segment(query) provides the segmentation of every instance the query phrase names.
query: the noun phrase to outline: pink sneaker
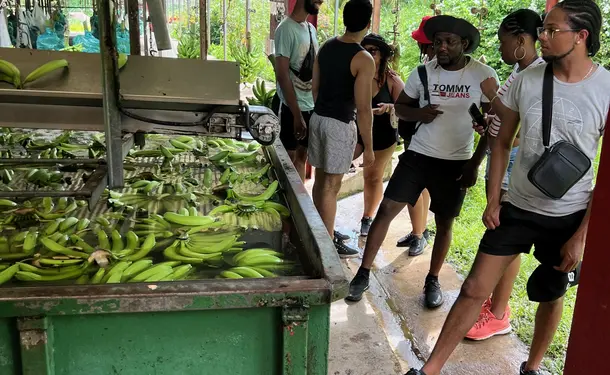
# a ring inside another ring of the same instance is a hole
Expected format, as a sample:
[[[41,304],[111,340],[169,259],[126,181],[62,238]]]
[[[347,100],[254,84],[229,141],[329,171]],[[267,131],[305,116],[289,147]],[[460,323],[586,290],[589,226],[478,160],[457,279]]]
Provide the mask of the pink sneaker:
[[[487,310],[491,309],[492,303],[491,295],[483,304],[481,309],[480,316],[486,312]]]
[[[485,340],[494,336],[499,335],[508,334],[512,329],[509,319],[510,314],[508,306],[502,319],[497,319],[488,308],[480,315],[477,321],[467,334],[466,338],[471,340],[480,341]]]

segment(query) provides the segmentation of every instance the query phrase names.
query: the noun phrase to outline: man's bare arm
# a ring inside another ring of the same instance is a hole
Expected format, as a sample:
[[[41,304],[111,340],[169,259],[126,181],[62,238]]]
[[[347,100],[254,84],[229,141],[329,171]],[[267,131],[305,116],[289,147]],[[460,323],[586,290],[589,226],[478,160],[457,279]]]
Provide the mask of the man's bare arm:
[[[408,96],[403,89],[394,106],[396,115],[401,119],[407,121],[413,121],[427,123],[433,122],[437,115],[444,113],[442,111],[435,109],[439,106],[426,106],[422,108],[419,108],[415,105],[419,103],[419,99],[415,99]]]
[[[317,100],[320,84],[320,76],[318,59],[317,55],[314,62],[313,72],[312,87],[312,91],[314,102],[314,104]]]
[[[290,78],[290,59],[286,57],[282,56],[277,56],[275,60],[275,73],[287,106],[289,107],[293,115],[300,114],[300,108],[299,108],[295,90],[292,82]]]
[[[512,148],[513,142],[518,130],[520,118],[519,113],[507,108],[497,139],[493,143],[491,157],[491,162],[489,174],[489,179],[488,202],[493,202],[499,204],[501,194],[502,182],[508,166],[510,154]]]
[[[356,55],[352,64],[353,69],[356,73],[356,77],[354,89],[357,114],[357,122],[360,134],[363,141],[365,151],[372,150],[372,124],[373,120],[372,103],[372,84],[375,74],[375,63],[372,57],[367,52],[361,52]]]

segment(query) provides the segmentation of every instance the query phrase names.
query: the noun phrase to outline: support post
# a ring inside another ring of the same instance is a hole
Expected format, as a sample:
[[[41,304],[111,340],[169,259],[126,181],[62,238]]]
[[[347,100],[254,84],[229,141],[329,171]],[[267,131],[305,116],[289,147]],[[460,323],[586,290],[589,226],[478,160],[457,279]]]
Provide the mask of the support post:
[[[610,275],[607,270],[607,265],[610,260],[610,254],[607,250],[608,212],[610,205],[610,140],[603,138],[603,143],[609,143],[602,147],[602,151],[595,188],[583,262],[567,352],[563,375],[578,375],[591,373],[600,374],[610,374],[610,363],[607,359],[608,355],[607,342],[610,335],[610,327],[608,323],[608,306],[610,306],[610,294],[602,291],[610,289]]]
[[[381,0],[373,0],[373,11],[372,28],[372,32],[377,33],[378,35],[380,28],[380,22],[381,4]]]
[[[127,3],[127,14],[128,18],[130,41],[130,55],[140,55],[141,53],[140,29],[139,24],[140,19],[139,16],[139,4],[138,0],[125,0]]]
[[[98,8],[98,16],[100,40],[100,53],[102,61],[102,81],[103,87],[102,96],[103,100],[104,120],[106,140],[108,172],[108,184],[109,188],[116,188],[123,187],[123,166],[121,118],[119,108],[119,98],[118,57],[116,47],[116,36],[114,24],[115,20],[114,14],[115,0],[100,1]]]
[[[306,375],[309,373],[308,368],[308,330],[309,310],[308,306],[285,306],[283,309],[283,358],[282,375]]]
[[[223,55],[225,62],[227,59],[227,0],[222,0],[223,23],[222,25],[223,29]]]
[[[548,12],[558,3],[558,0],[547,0],[546,2],[546,6],[545,11]]]
[[[251,5],[250,0],[245,0],[246,12],[246,43],[247,51],[251,53],[251,24],[250,9]]]
[[[340,4],[340,0],[335,0],[334,15],[334,36],[337,36],[338,34],[338,26],[339,14]]]
[[[22,369],[21,374],[26,375],[55,375],[55,369],[53,355],[53,332],[51,322],[45,317],[35,318],[18,318],[17,323],[19,333],[21,353]]]
[[[207,0],[199,0],[199,7],[200,15],[199,13],[200,27],[200,58],[207,61],[208,51],[208,28],[209,26],[207,20],[207,15],[208,11],[207,6]]]

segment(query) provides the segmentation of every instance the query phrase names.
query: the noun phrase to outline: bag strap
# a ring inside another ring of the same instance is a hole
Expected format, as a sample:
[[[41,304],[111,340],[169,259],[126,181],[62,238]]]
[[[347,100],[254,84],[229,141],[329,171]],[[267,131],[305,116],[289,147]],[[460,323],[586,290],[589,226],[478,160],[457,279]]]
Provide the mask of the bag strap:
[[[428,83],[427,71],[425,65],[419,65],[417,69],[420,80],[422,83],[424,91],[424,100],[428,102],[428,104],[431,104]]]
[[[554,78],[553,73],[553,67],[551,63],[548,63],[544,73],[543,83],[542,102],[542,122],[543,142],[544,148],[549,148],[550,140],[552,121],[553,99],[553,82]]]
[[[428,102],[429,105],[431,105],[430,98],[428,83],[428,79],[427,72],[425,65],[419,65],[417,69],[420,80],[423,86],[424,92],[424,100]],[[413,134],[417,131],[422,124],[420,121],[415,127]]]

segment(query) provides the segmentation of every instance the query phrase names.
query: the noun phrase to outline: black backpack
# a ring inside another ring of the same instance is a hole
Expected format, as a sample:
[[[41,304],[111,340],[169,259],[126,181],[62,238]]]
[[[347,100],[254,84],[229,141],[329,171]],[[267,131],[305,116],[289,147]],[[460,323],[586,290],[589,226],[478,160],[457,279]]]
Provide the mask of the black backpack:
[[[410,143],[412,137],[417,131],[421,125],[421,122],[413,121],[407,121],[399,119],[398,124],[398,132],[400,136],[405,142],[406,144]],[[424,64],[417,67],[419,77],[423,85],[424,91],[424,99],[430,106],[430,97],[429,93],[427,72]],[[413,104],[413,108],[419,108],[419,100]]]

